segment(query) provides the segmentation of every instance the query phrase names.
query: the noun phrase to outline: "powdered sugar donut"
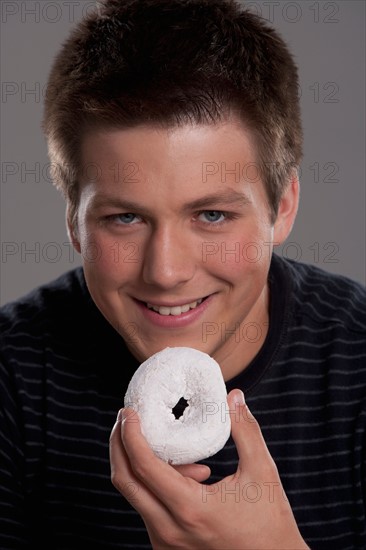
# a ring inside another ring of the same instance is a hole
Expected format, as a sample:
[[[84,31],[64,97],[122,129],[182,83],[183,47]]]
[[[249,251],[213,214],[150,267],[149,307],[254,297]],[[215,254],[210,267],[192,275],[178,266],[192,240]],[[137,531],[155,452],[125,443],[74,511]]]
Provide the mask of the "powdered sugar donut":
[[[131,407],[138,412],[143,434],[156,455],[165,461],[174,464],[188,464],[208,457],[219,451],[229,438],[231,425],[226,398],[227,394],[226,388],[219,365],[212,357],[205,353],[189,347],[167,347],[149,358],[141,364],[132,377],[125,395],[124,405]]]

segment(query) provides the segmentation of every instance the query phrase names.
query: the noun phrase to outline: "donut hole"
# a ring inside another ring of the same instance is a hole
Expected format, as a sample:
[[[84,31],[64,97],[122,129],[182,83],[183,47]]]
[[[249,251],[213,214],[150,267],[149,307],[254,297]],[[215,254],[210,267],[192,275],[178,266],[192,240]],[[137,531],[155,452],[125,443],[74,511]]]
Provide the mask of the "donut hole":
[[[183,397],[181,397],[177,403],[172,409],[172,412],[176,420],[180,419],[182,417],[185,410],[189,405],[188,401]]]

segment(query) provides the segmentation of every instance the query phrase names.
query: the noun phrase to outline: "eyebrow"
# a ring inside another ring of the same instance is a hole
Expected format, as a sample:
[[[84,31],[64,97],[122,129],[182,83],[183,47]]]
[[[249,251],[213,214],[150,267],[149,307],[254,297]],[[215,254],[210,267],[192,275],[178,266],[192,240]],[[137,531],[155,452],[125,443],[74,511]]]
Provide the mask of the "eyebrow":
[[[188,203],[183,206],[183,211],[188,212],[212,208],[219,206],[240,206],[242,207],[251,204],[250,198],[245,194],[229,188],[223,191],[202,197],[194,200]],[[135,212],[148,213],[148,209],[140,204],[139,203],[121,198],[100,195],[95,197],[92,202],[92,207],[96,209],[104,207],[113,207],[130,212]]]
[[[207,208],[218,205],[225,206],[245,206],[252,203],[247,195],[229,188],[221,192],[209,195],[195,200],[189,203],[184,206],[184,210],[192,211],[193,210],[199,210]]]

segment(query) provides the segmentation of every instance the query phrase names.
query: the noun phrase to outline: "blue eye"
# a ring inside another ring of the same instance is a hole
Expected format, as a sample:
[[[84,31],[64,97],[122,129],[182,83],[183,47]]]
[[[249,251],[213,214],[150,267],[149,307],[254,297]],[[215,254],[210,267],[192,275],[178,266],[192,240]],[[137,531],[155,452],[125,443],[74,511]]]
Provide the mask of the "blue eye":
[[[223,212],[221,211],[205,211],[200,214],[200,216],[204,216],[206,218],[205,221],[208,222],[213,223],[217,223],[225,220],[225,216]]]
[[[130,224],[137,223],[135,222],[139,220],[138,219],[136,215],[132,213],[127,213],[123,214],[119,214],[115,216],[116,221],[120,222],[119,223],[127,225]]]

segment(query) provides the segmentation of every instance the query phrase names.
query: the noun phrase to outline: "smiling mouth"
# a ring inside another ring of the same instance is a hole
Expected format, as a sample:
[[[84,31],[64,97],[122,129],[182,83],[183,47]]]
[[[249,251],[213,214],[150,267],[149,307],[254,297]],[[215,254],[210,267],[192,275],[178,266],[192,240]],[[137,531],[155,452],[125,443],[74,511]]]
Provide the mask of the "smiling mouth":
[[[159,314],[165,316],[170,316],[168,315],[177,316],[187,312],[192,309],[194,309],[200,305],[206,298],[201,298],[199,300],[179,306],[167,307],[169,306],[158,306],[150,303],[146,303],[147,308],[154,311]]]

